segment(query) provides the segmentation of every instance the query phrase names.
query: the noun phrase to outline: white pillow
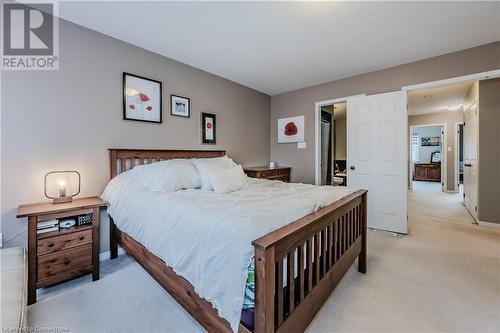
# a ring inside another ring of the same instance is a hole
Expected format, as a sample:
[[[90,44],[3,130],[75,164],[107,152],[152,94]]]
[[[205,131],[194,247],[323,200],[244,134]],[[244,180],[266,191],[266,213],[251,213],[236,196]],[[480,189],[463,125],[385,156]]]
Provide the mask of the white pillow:
[[[184,189],[199,188],[201,184],[200,178],[190,159],[174,159],[170,160],[166,160],[149,164],[137,166],[133,169],[139,182],[150,191],[161,191],[170,192]]]
[[[226,156],[222,156],[224,157],[195,159],[192,161],[195,167],[198,172],[201,182],[201,189],[205,191],[212,191],[213,187],[208,172],[212,171],[231,167],[236,165],[233,160]]]
[[[246,189],[248,185],[247,177],[244,172],[241,165],[237,165],[228,168],[214,169],[209,170],[208,172],[212,186],[213,186],[214,192],[219,193],[227,193],[232,192],[237,190]]]

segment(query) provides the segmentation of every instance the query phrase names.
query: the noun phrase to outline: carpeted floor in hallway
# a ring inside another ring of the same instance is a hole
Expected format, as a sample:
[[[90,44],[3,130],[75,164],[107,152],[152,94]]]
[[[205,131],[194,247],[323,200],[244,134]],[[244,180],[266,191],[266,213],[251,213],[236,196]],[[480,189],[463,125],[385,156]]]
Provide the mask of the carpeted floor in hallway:
[[[458,195],[443,193],[430,184],[417,184],[409,195],[409,235],[394,237],[369,231],[368,260],[368,271],[367,275],[359,274],[353,265],[309,327],[309,332],[500,332],[500,228],[486,227],[473,224],[472,219],[460,202]],[[28,308],[28,321],[31,326],[44,327],[64,327],[73,332],[203,332],[202,328],[137,264],[125,255],[116,260],[103,262],[100,281],[92,283],[89,276],[39,291],[39,301]]]

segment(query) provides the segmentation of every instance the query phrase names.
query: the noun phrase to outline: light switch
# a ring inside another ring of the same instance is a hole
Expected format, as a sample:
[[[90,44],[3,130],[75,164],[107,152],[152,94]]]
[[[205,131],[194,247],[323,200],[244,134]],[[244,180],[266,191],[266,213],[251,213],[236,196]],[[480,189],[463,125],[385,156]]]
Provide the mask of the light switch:
[[[303,142],[298,142],[297,144],[297,148],[300,149],[305,149],[306,147],[306,143],[305,141]]]
[[[452,151],[452,147],[447,147],[447,151],[450,152]]]

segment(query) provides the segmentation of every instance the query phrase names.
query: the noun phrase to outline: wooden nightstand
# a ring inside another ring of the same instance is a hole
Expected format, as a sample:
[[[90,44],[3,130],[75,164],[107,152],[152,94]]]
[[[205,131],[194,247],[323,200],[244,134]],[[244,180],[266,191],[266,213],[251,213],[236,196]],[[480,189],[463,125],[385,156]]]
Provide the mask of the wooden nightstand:
[[[283,181],[288,182],[290,181],[291,167],[277,167],[271,168],[267,166],[260,166],[258,167],[244,167],[243,169],[247,176],[254,178],[257,178],[273,180],[279,180]]]
[[[17,218],[28,217],[28,305],[36,303],[36,288],[42,288],[86,274],[91,273],[94,281],[99,279],[99,237],[100,209],[108,204],[98,197],[88,197],[73,200],[72,202],[56,204],[50,203],[43,203],[23,205],[18,206]],[[92,214],[92,223],[79,225],[66,229],[37,234],[37,223],[62,218],[74,217],[76,220],[78,216]]]

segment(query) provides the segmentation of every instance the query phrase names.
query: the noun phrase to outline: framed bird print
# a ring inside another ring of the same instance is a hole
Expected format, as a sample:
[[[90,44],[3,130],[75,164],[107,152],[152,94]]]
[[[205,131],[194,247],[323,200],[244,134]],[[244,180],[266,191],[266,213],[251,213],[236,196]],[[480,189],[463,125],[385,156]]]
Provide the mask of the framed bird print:
[[[158,123],[162,123],[162,82],[124,72],[123,75],[123,119],[129,120]]]
[[[205,144],[216,144],[216,116],[215,114],[205,113],[201,113],[201,119],[202,139],[202,143]]]

